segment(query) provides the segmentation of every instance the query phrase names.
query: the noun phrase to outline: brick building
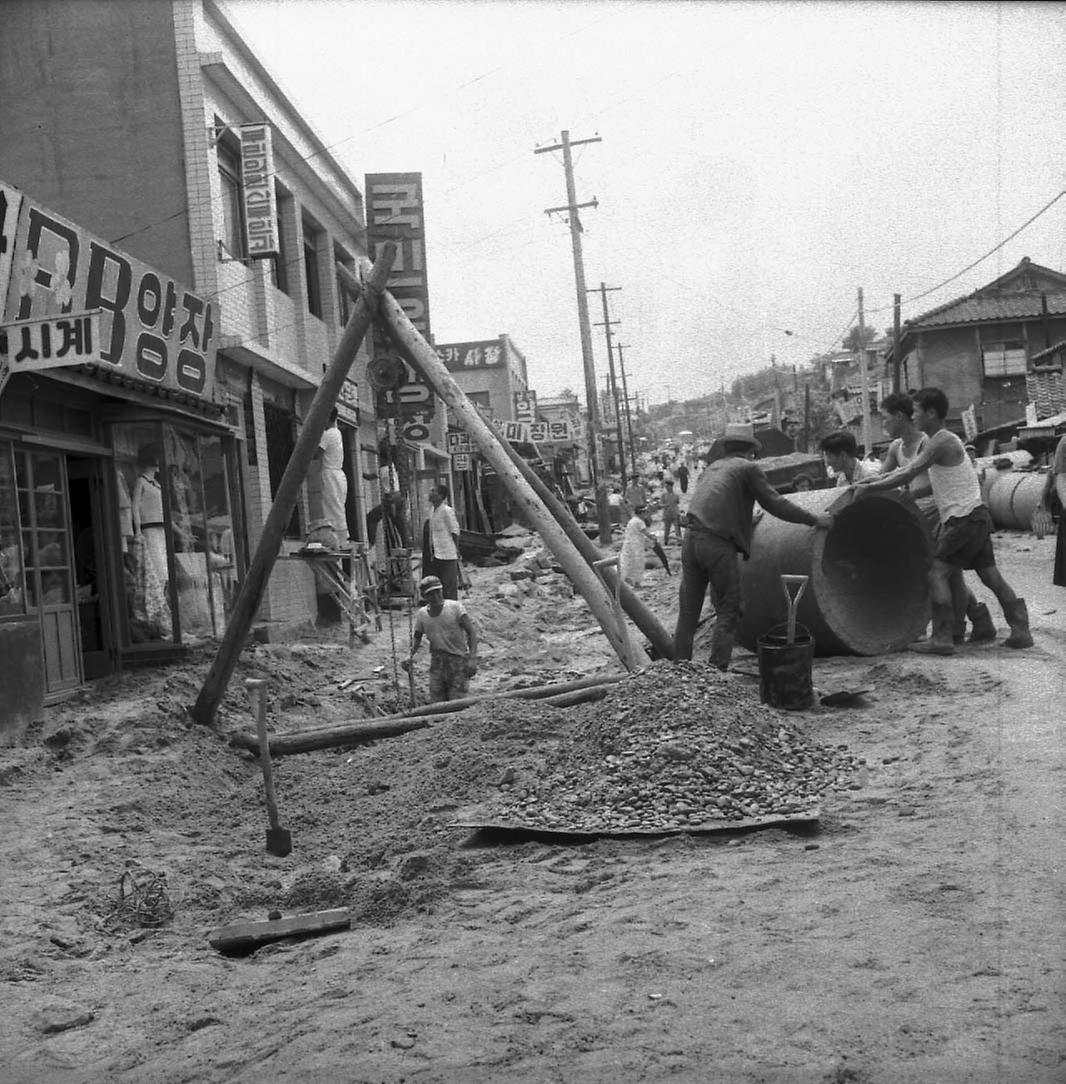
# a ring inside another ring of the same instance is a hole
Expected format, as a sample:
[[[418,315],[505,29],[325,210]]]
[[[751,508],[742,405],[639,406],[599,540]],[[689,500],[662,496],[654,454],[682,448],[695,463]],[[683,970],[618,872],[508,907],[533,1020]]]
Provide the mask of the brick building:
[[[124,664],[172,654],[190,641],[219,633],[308,407],[354,303],[336,269],[366,255],[363,195],[212,0],[84,0],[14,0],[5,4],[0,49],[2,181],[55,224],[16,258],[4,320],[77,311],[79,301],[101,304],[106,338],[121,324],[129,333],[124,352],[95,364],[14,375],[0,396],[0,482],[26,500],[45,491],[63,507],[22,528],[39,531],[39,546],[19,559],[40,590],[44,568],[67,578],[43,631],[47,693],[56,693]],[[171,604],[151,620],[131,605],[129,515],[140,462],[150,452],[158,458],[161,501],[159,554]],[[377,428],[356,383],[367,362],[363,348],[338,403],[349,483],[348,525],[352,538],[364,537],[365,511],[377,501],[378,440]],[[313,577],[301,561],[276,564],[258,617],[270,626],[287,626],[316,617]],[[283,553],[297,548],[317,514],[314,484],[308,484],[290,525]],[[263,258],[251,190],[277,210],[277,253]],[[171,329],[173,353],[161,359],[144,335],[174,321],[175,311],[183,322]],[[192,334],[201,348],[198,372],[176,356]],[[91,585],[76,566],[81,538],[95,565]],[[45,612],[27,580],[21,614]],[[59,546],[63,561],[42,562],[45,544]],[[195,319],[181,310],[183,295],[196,310]],[[63,279],[74,287],[73,309]]]

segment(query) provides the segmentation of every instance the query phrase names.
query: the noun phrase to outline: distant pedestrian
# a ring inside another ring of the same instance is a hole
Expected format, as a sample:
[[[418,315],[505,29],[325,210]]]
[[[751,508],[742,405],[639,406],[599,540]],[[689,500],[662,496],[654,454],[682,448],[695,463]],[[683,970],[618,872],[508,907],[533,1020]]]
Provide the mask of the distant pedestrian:
[[[459,565],[459,551],[460,529],[456,515],[449,503],[450,491],[446,485],[438,485],[431,489],[429,495],[432,512],[426,523],[423,536],[423,571],[439,578],[442,584],[445,599],[457,600],[460,574]]]
[[[670,543],[671,527],[679,544],[681,540],[680,519],[680,507],[679,498],[675,490],[673,481],[668,480],[664,482],[665,489],[661,501],[663,516],[663,547]]]
[[[650,530],[650,518],[646,516],[645,509],[639,508],[628,521],[625,528],[619,559],[619,572],[622,579],[631,587],[639,587],[642,582],[645,563],[646,543],[650,543],[653,550],[666,571],[670,574],[669,564],[665,553]]]
[[[686,463],[682,462],[677,468],[676,473],[677,480],[682,494],[687,493],[689,481],[689,469]]]

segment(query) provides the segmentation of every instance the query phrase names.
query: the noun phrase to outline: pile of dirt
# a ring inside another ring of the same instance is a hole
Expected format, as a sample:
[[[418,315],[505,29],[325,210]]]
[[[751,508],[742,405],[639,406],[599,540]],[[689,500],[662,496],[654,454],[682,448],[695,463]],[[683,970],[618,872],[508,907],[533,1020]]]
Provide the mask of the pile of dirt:
[[[604,700],[584,710],[583,717],[535,779],[515,787],[509,800],[497,806],[498,822],[543,829],[581,833],[684,830],[716,822],[729,822],[810,812],[824,791],[848,786],[850,773],[863,763],[841,747],[832,749],[810,742],[780,713],[761,704],[751,686],[704,665],[658,663],[614,686]]]

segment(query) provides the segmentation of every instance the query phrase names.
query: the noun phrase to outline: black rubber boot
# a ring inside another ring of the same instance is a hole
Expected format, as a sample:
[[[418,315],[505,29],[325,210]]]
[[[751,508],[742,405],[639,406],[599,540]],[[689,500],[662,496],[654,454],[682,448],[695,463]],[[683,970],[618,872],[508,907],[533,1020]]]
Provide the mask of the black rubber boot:
[[[953,636],[954,618],[953,607],[949,606],[933,606],[932,627],[932,634],[929,640],[908,645],[908,650],[921,654],[930,654],[944,656],[950,656],[955,654],[955,645]]]
[[[967,608],[967,616],[971,622],[972,628],[967,642],[976,643],[994,641],[997,635],[996,628],[986,604],[977,603]]]
[[[1003,646],[1019,649],[1032,647],[1034,643],[1030,629],[1026,602],[1019,598],[1014,604],[1004,609],[1010,626],[1010,636],[1003,642]]]

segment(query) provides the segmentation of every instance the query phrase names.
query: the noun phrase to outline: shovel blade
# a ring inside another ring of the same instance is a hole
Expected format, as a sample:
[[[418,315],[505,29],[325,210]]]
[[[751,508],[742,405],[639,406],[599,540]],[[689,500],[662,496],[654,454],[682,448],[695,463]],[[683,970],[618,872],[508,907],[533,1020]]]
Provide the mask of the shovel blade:
[[[267,828],[266,833],[266,850],[272,855],[279,857],[284,857],[290,854],[292,850],[291,832],[283,828]]]

